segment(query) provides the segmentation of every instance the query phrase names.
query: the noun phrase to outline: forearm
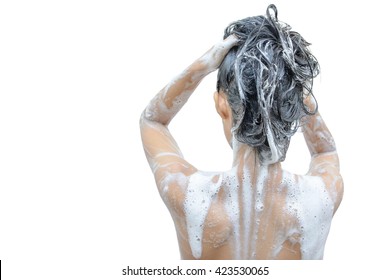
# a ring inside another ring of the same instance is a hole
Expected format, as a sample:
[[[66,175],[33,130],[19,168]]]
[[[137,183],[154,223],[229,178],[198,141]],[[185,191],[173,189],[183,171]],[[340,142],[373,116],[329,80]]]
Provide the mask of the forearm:
[[[217,69],[228,51],[237,43],[238,39],[233,36],[231,36],[215,45],[207,52],[193,63],[185,70],[161,90],[153,99],[145,109],[142,115],[143,118],[160,123],[167,126],[169,123],[185,104],[196,88],[204,77]]]
[[[177,114],[187,101],[201,81],[207,74],[205,67],[197,60],[169,83],[152,99],[145,109],[142,116],[143,118],[160,123],[167,126],[176,114]]]

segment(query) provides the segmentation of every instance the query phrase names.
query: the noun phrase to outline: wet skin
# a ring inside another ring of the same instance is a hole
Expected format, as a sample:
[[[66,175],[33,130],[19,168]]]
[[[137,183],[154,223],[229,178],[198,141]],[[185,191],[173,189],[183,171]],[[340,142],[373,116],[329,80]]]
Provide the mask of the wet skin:
[[[223,92],[215,93],[214,98],[217,111],[221,117],[226,137],[233,150],[233,158],[232,169],[225,172],[215,173],[200,171],[184,159],[179,147],[168,129],[169,123],[186,102],[204,77],[217,69],[229,49],[236,44],[237,40],[233,35],[217,44],[193,63],[158,93],[145,109],[140,118],[141,135],[146,156],[154,175],[159,192],[171,214],[175,225],[182,259],[321,259],[332,219],[341,201],[343,192],[343,182],[340,174],[338,157],[333,138],[319,113],[306,119],[304,129],[305,140],[312,157],[308,173],[304,175],[295,175],[283,170],[280,163],[266,164],[260,163],[258,156],[253,148],[237,141],[231,133],[232,115],[229,105]],[[308,106],[313,106],[312,101],[307,99]]]

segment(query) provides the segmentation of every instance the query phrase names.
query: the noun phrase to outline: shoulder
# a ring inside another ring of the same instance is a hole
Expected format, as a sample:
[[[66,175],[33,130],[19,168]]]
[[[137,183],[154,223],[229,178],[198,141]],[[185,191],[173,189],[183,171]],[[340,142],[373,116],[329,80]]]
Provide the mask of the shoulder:
[[[340,168],[338,155],[336,151],[333,152],[325,153],[313,157],[311,163],[310,169],[306,176],[308,178],[314,177],[321,178],[324,184],[326,189],[331,197],[334,203],[334,213],[338,208],[342,199],[344,191],[344,186],[343,179],[340,172]]]
[[[205,206],[211,203],[221,187],[224,174],[216,172],[207,172],[180,165],[175,165],[170,171],[165,173],[165,175],[159,184],[160,193],[164,201],[168,208],[181,216],[185,214],[185,212],[191,211],[194,209],[200,209],[200,206]]]
[[[333,215],[334,205],[331,195],[323,179],[319,176],[299,175],[292,174],[288,172],[284,172],[283,177],[283,183],[285,190],[284,195],[286,211],[299,219],[309,220],[315,217],[330,217]]]
[[[286,191],[287,204],[293,204],[297,203],[305,206],[306,210],[311,210],[308,208],[314,208],[320,204],[324,208],[329,208],[333,209],[333,214],[335,213],[341,202],[343,194],[343,181],[341,175],[337,172],[333,173],[329,173],[329,170],[321,170],[321,169],[315,172],[304,175],[299,175],[293,174],[287,171],[283,171],[282,184]]]

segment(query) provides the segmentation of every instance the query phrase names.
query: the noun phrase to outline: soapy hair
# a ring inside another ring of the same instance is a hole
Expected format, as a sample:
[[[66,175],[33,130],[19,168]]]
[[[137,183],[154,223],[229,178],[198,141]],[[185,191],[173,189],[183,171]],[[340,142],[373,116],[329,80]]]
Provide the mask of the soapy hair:
[[[308,48],[309,44],[299,33],[292,31],[289,25],[278,20],[276,6],[270,5],[267,9],[266,16],[258,16],[246,18],[232,23],[225,29],[224,39],[233,33],[239,40],[239,44],[231,49],[219,67],[217,86],[218,93],[222,90],[226,95],[233,112],[233,124],[232,133],[237,140],[253,147],[258,151],[261,162],[272,163],[284,160],[290,141],[291,136],[296,132],[303,116],[316,114],[317,104],[314,97],[315,109],[310,111],[303,101],[308,95],[312,95],[313,78],[319,74],[319,64]]]

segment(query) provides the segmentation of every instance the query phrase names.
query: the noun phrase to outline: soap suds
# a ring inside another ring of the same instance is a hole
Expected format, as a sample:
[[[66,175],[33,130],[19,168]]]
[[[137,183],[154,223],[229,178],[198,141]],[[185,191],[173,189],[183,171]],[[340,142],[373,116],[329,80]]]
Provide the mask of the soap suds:
[[[239,224],[240,216],[239,195],[238,197],[239,187],[238,182],[236,178],[237,167],[234,167],[229,173],[225,180],[226,196],[225,204],[224,204],[226,212],[233,226],[234,246],[235,248],[234,253],[235,259],[239,259],[241,250],[240,233],[240,226]]]
[[[299,231],[301,235],[300,244],[302,259],[322,259],[323,256],[325,243],[330,229],[331,220],[333,215],[333,203],[324,183],[320,177],[308,176],[298,177],[298,179],[292,178],[291,174],[284,172],[283,177],[284,181],[287,182],[287,189],[286,206],[285,210],[290,214],[296,217],[299,223]]]
[[[255,228],[253,236],[251,242],[251,258],[254,259],[256,258],[256,246],[258,238],[260,222],[260,216],[262,212],[264,209],[264,187],[266,183],[268,171],[268,166],[266,165],[260,168],[260,170],[256,186],[255,203],[255,221],[254,226]]]
[[[222,181],[222,176],[220,176],[217,182],[213,184],[213,178],[216,174],[203,172],[197,172],[189,177],[187,191],[184,206],[189,242],[194,258],[199,259],[202,254],[202,244],[204,224],[211,204],[213,199],[218,192]]]
[[[252,207],[253,199],[253,193],[251,181],[251,176],[246,166],[243,170],[242,191],[242,199],[243,207],[242,205],[243,213],[243,246],[242,255],[247,257],[249,248],[250,240],[250,233],[252,222],[252,215],[253,205]]]

